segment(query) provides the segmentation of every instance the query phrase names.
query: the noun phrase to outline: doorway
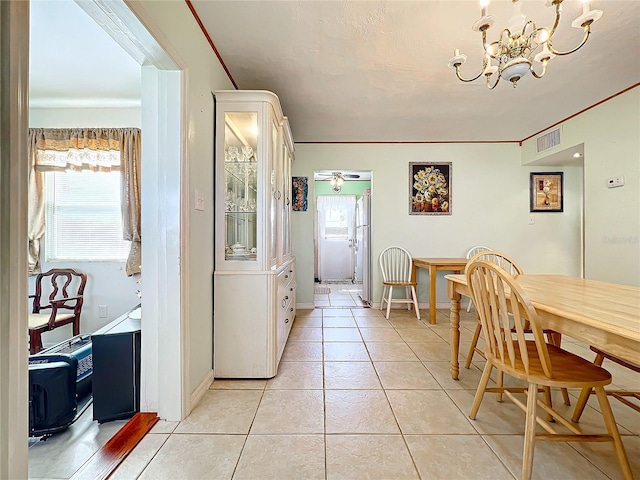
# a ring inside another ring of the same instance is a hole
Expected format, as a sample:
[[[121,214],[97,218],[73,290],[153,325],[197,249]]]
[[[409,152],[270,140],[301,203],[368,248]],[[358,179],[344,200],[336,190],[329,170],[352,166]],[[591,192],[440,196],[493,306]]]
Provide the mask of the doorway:
[[[314,173],[314,305],[319,308],[328,307],[359,307],[368,306],[370,301],[370,237],[369,233],[371,188],[372,171],[334,170],[321,170]]]
[[[142,23],[134,12],[137,4],[130,6],[121,1],[104,3],[95,1],[83,3],[79,6],[140,64],[141,88],[141,128],[143,132],[143,158],[154,158],[153,162],[142,162],[141,183],[142,202],[141,221],[145,244],[142,254],[144,269],[144,281],[138,286],[134,280],[129,289],[133,298],[137,289],[141,290],[144,304],[141,369],[140,410],[156,412],[163,419],[179,421],[188,413],[190,402],[186,357],[189,353],[181,296],[186,287],[183,274],[189,254],[182,240],[183,221],[181,207],[188,205],[182,140],[183,118],[181,65],[168,55],[151,34]],[[54,452],[42,466],[50,473],[55,470],[63,478],[85,459],[71,448],[64,448],[64,453]],[[116,421],[100,425],[99,439],[91,447],[100,447],[120,426]],[[86,447],[90,440],[77,444],[83,455],[92,453]],[[64,472],[57,468],[58,463],[63,463]],[[85,430],[79,418],[77,425]],[[89,417],[88,425],[94,424]],[[59,460],[54,466],[53,459]],[[64,432],[60,438],[64,442]]]

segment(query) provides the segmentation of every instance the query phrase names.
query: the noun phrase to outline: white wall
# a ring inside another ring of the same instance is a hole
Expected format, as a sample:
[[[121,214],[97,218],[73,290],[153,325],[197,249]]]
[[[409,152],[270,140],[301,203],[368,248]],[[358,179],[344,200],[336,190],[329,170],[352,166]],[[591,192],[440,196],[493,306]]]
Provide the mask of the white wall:
[[[585,278],[630,285],[640,286],[640,87],[636,87],[562,124],[562,144],[556,148],[561,149],[584,143],[585,211]],[[536,138],[524,142],[522,149],[522,162],[526,163],[544,157],[536,154]],[[607,178],[621,175],[625,177],[625,186],[609,189],[606,185]]]
[[[135,293],[140,287],[136,282],[139,276],[127,277],[125,270],[125,262],[45,262],[46,254],[46,230],[41,242],[41,258],[42,272],[54,268],[71,268],[87,274],[88,278],[83,301],[83,308],[81,318],[81,333],[92,333],[138,304],[140,300]],[[29,112],[29,123],[31,128],[118,127],[140,127],[140,108],[32,108]],[[45,348],[72,336],[72,325],[68,325],[43,334],[42,338]],[[98,305],[108,305],[107,318],[99,318]],[[35,276],[30,276],[29,281],[29,293],[35,292]],[[28,304],[31,312],[32,305]]]
[[[213,190],[214,112],[212,91],[222,89],[234,89],[185,2],[145,1],[136,3],[134,11],[144,10],[143,22],[152,22],[163,32],[163,38],[157,38],[162,45],[170,45],[173,53],[177,54],[185,68],[184,76],[185,136],[189,198],[188,217],[182,224],[189,226],[182,233],[182,240],[186,242],[189,255],[186,272],[188,285],[182,307],[187,314],[189,337],[189,381],[191,394],[212,374],[212,310],[213,238]],[[193,201],[195,188],[204,194],[205,200],[205,211],[194,211]]]
[[[141,113],[140,107],[135,108],[29,108],[29,128],[72,128],[87,127],[92,128],[123,127],[129,127],[140,128],[141,122]]]
[[[526,272],[580,275],[580,204],[569,199],[581,196],[572,190],[581,188],[580,173],[567,170],[565,180],[567,199],[564,213],[535,213],[535,225],[529,225],[529,172],[541,169],[521,166],[519,144],[403,144],[375,145],[363,144],[345,145],[297,144],[293,175],[313,177],[313,171],[319,169],[339,169],[372,170],[372,222],[373,300],[378,303],[381,292],[381,280],[377,259],[382,249],[389,245],[402,245],[416,257],[461,257],[473,245],[484,244],[515,257]],[[452,162],[452,216],[409,215],[409,162]],[[313,303],[313,211],[316,205],[310,204],[308,212],[293,212],[293,252],[297,259],[298,303],[303,304]],[[419,302],[428,303],[429,282],[427,271],[419,270]],[[438,277],[438,303],[448,305],[443,272]],[[309,182],[309,202],[314,202],[313,182]]]

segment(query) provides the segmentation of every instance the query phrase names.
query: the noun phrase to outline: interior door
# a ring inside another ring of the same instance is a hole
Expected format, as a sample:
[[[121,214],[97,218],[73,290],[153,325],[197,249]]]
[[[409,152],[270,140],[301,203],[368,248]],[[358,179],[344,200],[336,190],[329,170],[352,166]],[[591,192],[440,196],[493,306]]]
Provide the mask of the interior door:
[[[318,277],[321,282],[332,281],[351,281],[354,269],[354,252],[351,246],[355,231],[355,209],[356,197],[352,195],[322,195],[317,198],[318,222]]]

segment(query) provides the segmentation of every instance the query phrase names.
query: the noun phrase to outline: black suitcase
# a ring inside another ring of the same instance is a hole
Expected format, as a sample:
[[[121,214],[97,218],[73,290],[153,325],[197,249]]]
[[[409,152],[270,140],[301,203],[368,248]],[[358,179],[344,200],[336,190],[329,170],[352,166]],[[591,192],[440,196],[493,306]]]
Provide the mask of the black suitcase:
[[[77,363],[75,358],[69,357],[68,361],[36,364],[29,365],[29,436],[37,436],[48,435],[65,429],[74,421],[77,411],[76,387]]]

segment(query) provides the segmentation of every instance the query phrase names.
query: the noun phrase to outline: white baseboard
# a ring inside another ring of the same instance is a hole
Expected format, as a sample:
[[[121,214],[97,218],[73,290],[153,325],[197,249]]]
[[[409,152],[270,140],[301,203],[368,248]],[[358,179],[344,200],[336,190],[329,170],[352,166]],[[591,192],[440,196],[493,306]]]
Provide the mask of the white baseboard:
[[[212,384],[214,380],[213,373],[212,369],[205,377],[195,390],[195,391],[191,393],[190,399],[190,403],[189,414],[193,409],[199,402]]]
[[[312,303],[296,303],[296,309],[314,309],[315,305]],[[436,309],[450,309],[451,305],[450,302],[441,302],[436,304]],[[419,303],[420,310],[424,309],[429,310],[429,303]],[[380,309],[380,302],[370,304],[370,308],[375,309]],[[397,305],[392,307],[392,309],[406,309],[406,306],[401,306]],[[466,309],[466,303],[464,308]],[[461,307],[462,310],[462,304]]]

